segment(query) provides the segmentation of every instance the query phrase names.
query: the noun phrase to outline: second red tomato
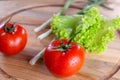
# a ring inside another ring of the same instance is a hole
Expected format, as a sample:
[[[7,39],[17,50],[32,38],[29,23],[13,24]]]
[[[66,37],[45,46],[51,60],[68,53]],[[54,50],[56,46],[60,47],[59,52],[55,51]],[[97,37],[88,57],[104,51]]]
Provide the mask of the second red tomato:
[[[60,49],[61,44],[61,40],[56,40],[51,43],[50,44],[46,49],[44,55],[44,61],[47,68],[51,73],[59,77],[67,77],[72,75],[78,72],[83,65],[84,61],[84,49],[76,43],[72,42],[69,44],[69,48],[64,51]],[[64,40],[64,44],[65,44],[69,41],[66,40]]]

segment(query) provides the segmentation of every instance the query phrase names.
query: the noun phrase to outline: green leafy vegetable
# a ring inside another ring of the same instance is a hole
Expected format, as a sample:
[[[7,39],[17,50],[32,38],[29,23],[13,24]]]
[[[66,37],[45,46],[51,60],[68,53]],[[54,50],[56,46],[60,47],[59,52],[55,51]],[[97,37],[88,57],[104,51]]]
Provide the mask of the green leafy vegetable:
[[[66,39],[70,39],[73,34],[78,33],[73,40],[74,41],[78,43],[85,48],[86,51],[94,53],[98,53],[102,52],[106,49],[107,45],[110,41],[114,39],[114,33],[116,29],[120,29],[120,17],[118,17],[114,19],[111,20],[103,18],[103,16],[101,16],[98,10],[94,7],[91,8],[85,12],[85,15],[78,15],[74,16],[76,15],[70,16],[62,16],[54,15],[51,22],[51,27],[56,36],[61,39],[66,38]]]
[[[66,39],[70,38],[70,36],[73,31],[74,29],[75,31],[75,26],[77,26],[78,25],[80,20],[81,20],[81,16],[80,15],[68,16],[62,16],[54,15],[52,21],[51,22],[51,26],[53,27],[51,27],[53,31],[56,35],[58,38],[66,38]]]

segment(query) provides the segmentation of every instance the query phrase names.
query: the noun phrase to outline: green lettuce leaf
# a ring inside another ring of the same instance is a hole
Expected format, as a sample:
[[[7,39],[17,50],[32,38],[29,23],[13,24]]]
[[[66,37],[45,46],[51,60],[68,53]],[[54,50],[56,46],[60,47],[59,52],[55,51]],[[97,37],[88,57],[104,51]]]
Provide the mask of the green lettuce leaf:
[[[85,15],[79,16],[80,15],[76,16],[60,16],[54,15],[52,20],[51,23],[51,27],[56,36],[61,39],[70,39],[73,34],[78,33],[73,40],[74,41],[76,42],[85,48],[86,51],[94,53],[98,53],[103,52],[106,48],[109,42],[113,40],[115,36],[114,33],[117,29],[120,29],[120,17],[118,17],[114,19],[111,19],[113,20],[103,18],[103,16],[101,16],[99,10],[94,7],[91,8],[87,11],[86,11]]]
[[[81,20],[81,16],[80,15],[66,16],[62,16],[54,15],[52,19],[51,24],[52,27],[51,27],[56,36],[61,39],[64,38],[69,39],[71,34],[75,29],[77,25],[78,25],[80,20]]]

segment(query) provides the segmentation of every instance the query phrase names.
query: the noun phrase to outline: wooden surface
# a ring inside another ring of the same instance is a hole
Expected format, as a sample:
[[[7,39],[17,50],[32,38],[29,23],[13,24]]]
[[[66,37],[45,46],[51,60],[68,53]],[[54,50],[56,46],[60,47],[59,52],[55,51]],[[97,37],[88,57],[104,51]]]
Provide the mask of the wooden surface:
[[[94,55],[89,53],[86,54],[86,58],[85,63],[80,71],[76,74],[70,77],[66,78],[58,78],[52,75],[46,68],[42,60],[39,60],[35,66],[33,66],[29,65],[28,61],[34,56],[43,48],[48,45],[48,44],[52,39],[54,36],[55,35],[51,35],[43,40],[41,40],[37,39],[37,36],[41,33],[49,29],[49,27],[45,29],[38,33],[33,32],[34,27],[35,28],[51,17],[52,15],[59,11],[61,7],[66,0],[3,0],[1,1],[0,2],[0,22],[1,22],[7,18],[13,14],[11,13],[13,13],[23,8],[28,7],[35,6],[39,6],[36,8],[32,9],[22,12],[15,14],[12,15],[14,15],[12,19],[12,21],[17,21],[20,23],[19,24],[23,25],[26,29],[28,33],[28,41],[26,46],[24,50],[17,55],[11,57],[3,56],[4,55],[0,54],[0,80],[108,80],[107,78],[111,77],[110,78],[109,80],[120,80],[120,69],[119,71],[120,65],[120,33],[116,32],[116,36],[115,40],[111,42],[108,46],[107,50],[103,53],[98,55]],[[119,0],[115,0],[119,2],[110,2],[109,6],[115,9],[113,10],[115,11],[109,11],[100,7],[98,7],[101,12],[101,14],[106,16],[110,18],[112,18],[118,15],[120,15],[120,5]],[[81,8],[84,4],[84,0],[74,0],[73,6],[77,6],[74,8],[72,7],[67,10],[66,14],[72,14],[76,13],[76,11],[80,10],[77,8]],[[41,5],[45,5],[44,7],[40,7]],[[52,5],[53,6],[48,6],[48,5]],[[114,76],[111,75],[114,74]]]

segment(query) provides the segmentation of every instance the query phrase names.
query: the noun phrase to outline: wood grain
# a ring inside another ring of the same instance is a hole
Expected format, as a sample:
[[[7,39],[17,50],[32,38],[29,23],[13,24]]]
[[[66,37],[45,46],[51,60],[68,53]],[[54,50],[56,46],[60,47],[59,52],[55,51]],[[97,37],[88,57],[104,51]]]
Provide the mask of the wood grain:
[[[6,80],[17,80],[17,79],[6,73],[4,70],[0,68],[0,78]]]
[[[60,80],[109,80],[107,79],[114,80],[120,80],[120,72],[119,68],[120,64],[120,35],[119,31],[115,33],[116,37],[108,46],[107,50],[104,53],[96,55],[95,54],[87,53],[85,62],[82,68],[79,72],[72,76],[67,78],[59,78],[52,75],[46,68],[43,61],[41,60],[39,60],[35,66],[30,66],[28,62],[31,58],[37,54],[41,49],[47,46],[54,36],[54,34],[42,40],[37,39],[37,36],[43,32],[44,32],[50,28],[48,27],[40,32],[36,33],[33,32],[34,27],[35,28],[51,17],[54,14],[58,12],[66,0],[51,0],[53,1],[45,0],[17,0],[19,1],[13,0],[6,0],[4,1],[0,1],[0,22],[2,22],[6,20],[9,16],[14,15],[12,19],[12,21],[19,21],[18,23],[22,25],[27,30],[28,34],[28,41],[26,46],[24,50],[17,55],[9,57],[1,55],[0,53],[0,80],[57,80],[55,79]],[[116,15],[120,15],[120,4],[118,3],[112,2],[114,3],[110,3],[109,6],[114,8],[114,11],[109,11],[100,7],[98,7],[101,12],[101,14],[111,18],[115,17]],[[72,5],[71,8],[68,9],[65,14],[73,14],[75,13],[84,6],[86,1],[82,0],[75,0]],[[6,4],[5,6],[3,5]],[[43,6],[45,7],[40,7]]]

